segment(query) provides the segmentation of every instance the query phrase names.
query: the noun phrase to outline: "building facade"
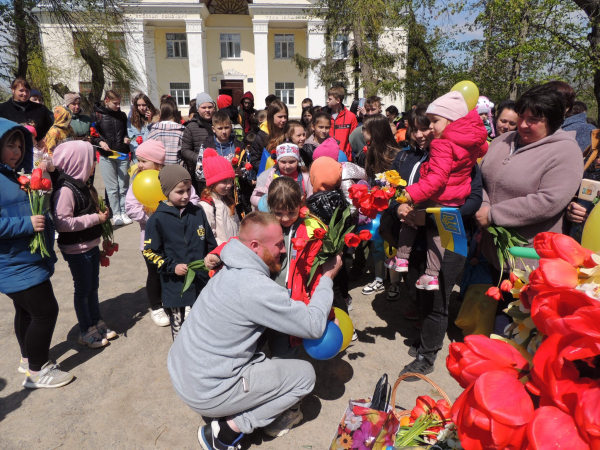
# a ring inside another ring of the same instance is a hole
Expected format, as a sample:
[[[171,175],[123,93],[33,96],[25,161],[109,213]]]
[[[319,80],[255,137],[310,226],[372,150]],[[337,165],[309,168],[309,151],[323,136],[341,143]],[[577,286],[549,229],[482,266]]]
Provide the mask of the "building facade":
[[[256,108],[263,108],[265,96],[275,94],[288,105],[290,116],[299,117],[301,113],[301,101],[309,96],[316,105],[326,105],[326,88],[318,85],[316,77],[311,73],[307,76],[299,73],[291,58],[295,52],[310,58],[319,58],[325,54],[325,35],[321,22],[306,15],[312,3],[307,0],[289,0],[273,3],[263,0],[255,0],[250,3],[243,0],[144,0],[123,2],[128,30],[123,39],[129,57],[139,75],[137,86],[111,86],[124,92],[138,89],[146,93],[157,106],[161,95],[168,94],[175,98],[183,111],[187,111],[189,100],[201,92],[208,92],[215,101],[219,94],[230,94],[237,106],[244,92],[251,91],[254,95]],[[89,84],[85,70],[78,69],[76,52],[62,51],[58,40],[66,38],[53,25],[42,20],[42,40],[47,61],[60,64],[62,76],[66,78],[64,83],[72,89],[76,86],[83,92]],[[401,109],[405,101],[401,96],[393,102]],[[122,103],[125,109],[129,106],[127,100]],[[391,98],[384,102],[392,105]]]

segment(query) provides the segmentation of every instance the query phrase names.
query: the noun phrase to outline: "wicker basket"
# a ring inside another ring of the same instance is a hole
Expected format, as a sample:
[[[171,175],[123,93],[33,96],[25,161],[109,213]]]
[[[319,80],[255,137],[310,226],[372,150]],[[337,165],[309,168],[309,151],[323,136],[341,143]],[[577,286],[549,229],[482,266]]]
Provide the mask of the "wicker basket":
[[[451,408],[452,402],[448,396],[439,385],[438,385],[432,380],[426,376],[421,374],[415,373],[407,373],[400,376],[396,381],[393,387],[391,398],[392,404],[394,408],[394,414],[399,420],[403,417],[410,416],[412,410],[396,411],[396,394],[399,384],[404,380],[411,377],[416,377],[427,382],[428,383],[437,390],[437,391],[448,403]]]

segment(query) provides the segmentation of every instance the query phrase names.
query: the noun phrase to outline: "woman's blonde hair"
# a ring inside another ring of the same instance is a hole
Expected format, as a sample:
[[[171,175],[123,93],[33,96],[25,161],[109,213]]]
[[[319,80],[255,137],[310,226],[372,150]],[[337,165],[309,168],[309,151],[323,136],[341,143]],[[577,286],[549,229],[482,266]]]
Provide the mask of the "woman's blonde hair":
[[[107,90],[105,94],[105,101],[106,103],[106,99],[113,100],[111,101],[117,100],[121,100],[121,95],[117,92],[113,90]]]

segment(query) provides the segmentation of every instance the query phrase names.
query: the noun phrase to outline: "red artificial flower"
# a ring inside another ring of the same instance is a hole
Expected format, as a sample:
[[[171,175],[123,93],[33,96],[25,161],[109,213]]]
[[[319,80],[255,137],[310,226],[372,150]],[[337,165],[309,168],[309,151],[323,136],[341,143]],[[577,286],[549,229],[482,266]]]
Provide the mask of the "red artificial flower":
[[[22,186],[26,186],[30,183],[30,179],[27,176],[23,175],[21,176],[19,176],[18,181]]]
[[[600,450],[600,388],[594,388],[583,393],[581,401],[577,405],[574,418],[583,437],[589,444],[593,450]]]
[[[50,180],[51,179],[44,178],[43,177],[41,181],[42,185],[42,189],[46,191],[48,191],[52,188],[52,184]]]
[[[138,145],[143,143],[143,138],[141,135],[136,137],[136,141]]]
[[[563,234],[548,232],[538,233],[534,238],[533,245],[536,251],[541,258],[558,258],[563,260],[575,267],[582,266],[589,253],[582,246],[569,236]]]
[[[110,265],[110,261],[108,257],[105,256],[100,259],[100,262],[102,267],[108,267]]]
[[[573,417],[553,406],[544,406],[535,411],[533,419],[527,426],[527,438],[528,444],[525,450],[538,450],[557,449],[562,448],[572,450],[590,450],[590,446],[586,443],[577,427]]]
[[[241,151],[240,147],[236,147],[235,149],[235,153],[236,155],[241,153]]]
[[[589,307],[596,307],[600,308],[600,304],[583,292],[573,289],[571,290],[543,292],[535,296],[531,301],[531,317],[534,323],[540,332],[548,336],[554,333],[563,334],[568,334],[573,326],[577,327],[577,323],[580,322],[580,315],[574,317],[574,314],[582,308]]]
[[[536,293],[547,291],[559,291],[567,289],[572,289],[576,287],[578,283],[578,275],[577,270],[569,263],[561,259],[550,259],[542,258],[539,263],[539,267],[532,272],[529,277],[530,285],[530,289]]]
[[[362,184],[353,184],[348,190],[348,194],[350,199],[359,199],[364,195],[368,193],[368,188],[366,185]]]
[[[316,239],[323,239],[326,235],[326,230],[322,228],[319,228],[315,229],[313,234]]]
[[[304,206],[305,207],[301,207],[299,211],[299,217],[302,218],[306,218],[307,216],[310,212],[308,208]]]
[[[367,241],[371,239],[372,237],[372,235],[370,231],[368,230],[361,230],[358,234],[359,238],[363,241]]]
[[[233,157],[232,160],[232,164],[237,165],[239,161],[239,159],[236,155],[236,157]]]
[[[411,419],[415,420],[422,415],[427,414],[432,414],[437,421],[448,422],[451,418],[451,408],[445,399],[442,399],[436,402],[435,400],[428,396],[419,396],[416,401],[416,405],[411,412]]]
[[[449,354],[446,360],[447,369],[453,378],[464,388],[477,380],[482,374],[493,371],[502,371],[512,375],[516,379],[520,378],[526,374],[522,373],[530,369],[526,359],[512,346],[505,342],[478,335],[465,336],[464,343],[451,343],[449,347]]]
[[[485,294],[486,295],[498,301],[501,300],[502,296],[502,295],[499,288],[494,286],[488,289]]]
[[[293,248],[298,251],[299,251],[303,250],[307,243],[307,242],[305,239],[301,238],[297,237],[299,238],[292,238],[291,240],[293,244]]]
[[[360,243],[361,242],[361,238],[360,237],[353,233],[347,233],[344,237],[345,244],[349,247],[357,247]]]
[[[501,282],[500,289],[500,290],[506,292],[510,292],[513,288],[513,283],[509,280],[504,280]]]
[[[458,434],[462,447],[466,450],[522,450],[528,422],[533,419],[534,411],[534,406],[531,398],[520,381],[507,372],[499,371],[491,371],[483,374],[460,395],[452,407],[452,418],[458,429]]]
[[[32,190],[39,190],[43,189],[42,180],[42,178],[32,176],[32,177],[30,181],[30,186]]]
[[[248,162],[248,163],[245,164],[245,169],[247,170],[251,170],[252,168],[252,164]]]

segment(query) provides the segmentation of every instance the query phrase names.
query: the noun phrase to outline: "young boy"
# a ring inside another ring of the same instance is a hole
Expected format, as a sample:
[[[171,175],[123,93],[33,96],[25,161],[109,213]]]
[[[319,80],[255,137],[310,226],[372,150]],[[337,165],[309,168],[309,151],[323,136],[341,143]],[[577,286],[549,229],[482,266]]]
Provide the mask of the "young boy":
[[[341,150],[346,154],[348,161],[352,161],[352,150],[349,141],[349,136],[357,126],[357,121],[356,116],[347,109],[342,103],[345,96],[345,89],[340,86],[329,88],[327,102],[331,112],[331,125],[330,136],[336,140]]]
[[[207,138],[204,143],[204,148],[214,148],[220,156],[224,157],[230,161],[236,156],[236,149],[238,146],[241,150],[244,146],[242,142],[236,139],[236,137],[232,132],[232,124],[228,113],[222,110],[218,110],[212,117],[212,128],[214,135]]]
[[[306,107],[313,107],[313,103],[312,99],[308,98],[305,98],[302,102],[302,109],[304,109]]]
[[[162,287],[162,301],[165,311],[169,315],[173,340],[177,337],[185,318],[185,307],[193,305],[200,292],[209,280],[208,273],[204,271],[198,271],[191,286],[182,293],[186,273],[191,262],[203,259],[218,246],[203,209],[190,203],[191,191],[191,177],[186,169],[178,165],[168,165],[159,172],[159,179],[163,193],[168,200],[161,202],[146,224],[143,256],[152,263],[157,265]],[[211,259],[204,262],[212,269]]]
[[[260,125],[267,119],[267,112],[266,110],[262,110],[256,113],[256,120],[258,124],[258,128],[260,129]]]

